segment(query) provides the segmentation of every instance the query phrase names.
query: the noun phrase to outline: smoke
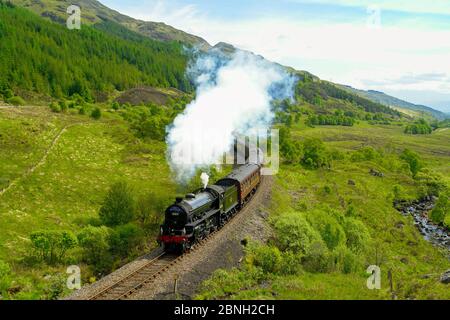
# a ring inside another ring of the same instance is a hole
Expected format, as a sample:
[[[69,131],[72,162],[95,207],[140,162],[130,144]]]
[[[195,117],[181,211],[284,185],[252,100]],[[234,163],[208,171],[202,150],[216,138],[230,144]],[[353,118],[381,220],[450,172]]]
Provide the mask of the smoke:
[[[207,173],[203,172],[200,177],[203,185],[203,187],[205,190],[208,185],[210,176],[209,178],[209,175]]]
[[[184,113],[179,115],[168,129],[168,160],[172,170],[179,181],[185,181],[193,176],[197,169],[218,163],[233,144],[235,134],[247,135],[252,128],[265,129],[270,128],[274,115],[271,109],[271,103],[276,99],[292,98],[295,77],[287,73],[285,69],[260,57],[247,52],[238,51],[232,55],[226,55],[217,50],[199,56],[189,67],[188,73],[194,80],[197,86],[196,98],[187,107]]]

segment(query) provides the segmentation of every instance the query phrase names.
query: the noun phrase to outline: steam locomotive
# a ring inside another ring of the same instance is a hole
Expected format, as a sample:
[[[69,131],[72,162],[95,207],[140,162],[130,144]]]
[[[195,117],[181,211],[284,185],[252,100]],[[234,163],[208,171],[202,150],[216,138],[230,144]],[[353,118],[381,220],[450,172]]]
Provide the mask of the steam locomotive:
[[[177,198],[175,203],[165,210],[165,220],[161,228],[158,240],[159,244],[167,251],[179,251],[184,252],[216,230],[221,228],[225,224],[238,212],[242,209],[256,191],[261,183],[261,166],[257,164],[246,164],[236,169],[229,175],[215,183],[188,195],[184,198]]]

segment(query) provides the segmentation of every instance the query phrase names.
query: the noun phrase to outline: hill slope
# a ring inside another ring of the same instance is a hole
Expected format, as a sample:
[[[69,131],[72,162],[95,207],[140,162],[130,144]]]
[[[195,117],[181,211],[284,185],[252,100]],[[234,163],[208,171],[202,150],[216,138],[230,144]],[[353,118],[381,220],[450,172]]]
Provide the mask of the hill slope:
[[[107,7],[95,0],[78,0],[74,1],[64,0],[11,0],[13,4],[27,8],[40,15],[59,23],[65,24],[68,14],[65,12],[70,5],[78,5],[82,11],[82,22],[90,25],[99,23],[103,21],[110,21],[118,23],[133,31],[149,37],[155,40],[168,41],[178,41],[197,46],[204,49],[210,48],[210,45],[204,39],[174,28],[163,23],[138,20],[122,14]]]
[[[85,25],[81,30],[71,30],[46,20],[22,8],[9,6],[0,2],[0,90],[7,88],[36,92],[56,97],[70,96],[77,94],[90,100],[96,91],[124,90],[141,85],[164,87],[173,87],[186,91],[191,88],[185,74],[187,58],[182,51],[182,45],[174,42],[169,43],[152,40],[133,32],[113,22],[108,22],[108,33]],[[16,57],[21,57],[19,62]]]
[[[422,116],[428,114],[439,120],[443,120],[448,117],[445,113],[426,106],[414,104],[397,98],[386,94],[382,92],[371,90],[367,91],[356,89],[348,86],[340,85],[345,89],[351,92],[359,95],[375,102],[379,103],[396,108],[405,109],[414,111],[418,112]]]

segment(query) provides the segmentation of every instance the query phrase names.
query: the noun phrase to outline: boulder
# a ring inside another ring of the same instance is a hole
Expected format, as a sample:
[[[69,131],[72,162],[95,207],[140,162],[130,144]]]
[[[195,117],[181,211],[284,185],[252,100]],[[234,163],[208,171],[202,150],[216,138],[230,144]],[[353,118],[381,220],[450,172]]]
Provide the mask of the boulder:
[[[448,270],[444,273],[442,274],[440,278],[440,282],[444,284],[449,284],[450,282],[450,269]]]

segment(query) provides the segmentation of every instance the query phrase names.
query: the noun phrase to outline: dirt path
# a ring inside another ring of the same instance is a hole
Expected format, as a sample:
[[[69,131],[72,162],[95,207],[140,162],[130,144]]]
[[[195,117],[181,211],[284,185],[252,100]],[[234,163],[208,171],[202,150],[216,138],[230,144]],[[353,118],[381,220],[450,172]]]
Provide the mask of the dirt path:
[[[239,265],[244,255],[241,243],[242,239],[249,238],[259,241],[265,241],[271,236],[271,230],[267,223],[268,212],[267,207],[270,203],[273,177],[265,177],[260,188],[248,206],[242,211],[229,223],[209,240],[206,245],[199,248],[191,254],[185,256],[181,262],[171,267],[154,282],[144,287],[129,298],[134,300],[175,299],[173,292],[174,278],[178,277],[178,296],[184,299],[192,299],[197,292],[198,286],[216,270],[220,268],[230,269]],[[159,249],[127,265],[90,286],[84,287],[67,299],[85,299],[103,288],[107,287],[116,280],[121,278],[138,268],[162,251]]]
[[[47,158],[49,154],[54,147],[57,143],[64,132],[71,127],[78,125],[86,124],[83,122],[78,122],[80,123],[75,123],[67,125],[60,130],[58,134],[54,137],[48,148],[46,150],[41,159],[35,164],[31,167],[26,170],[22,175],[11,181],[10,182],[5,188],[1,189],[0,190],[0,197],[8,191],[17,184],[17,183],[25,178],[31,174],[37,169],[46,163]]]

